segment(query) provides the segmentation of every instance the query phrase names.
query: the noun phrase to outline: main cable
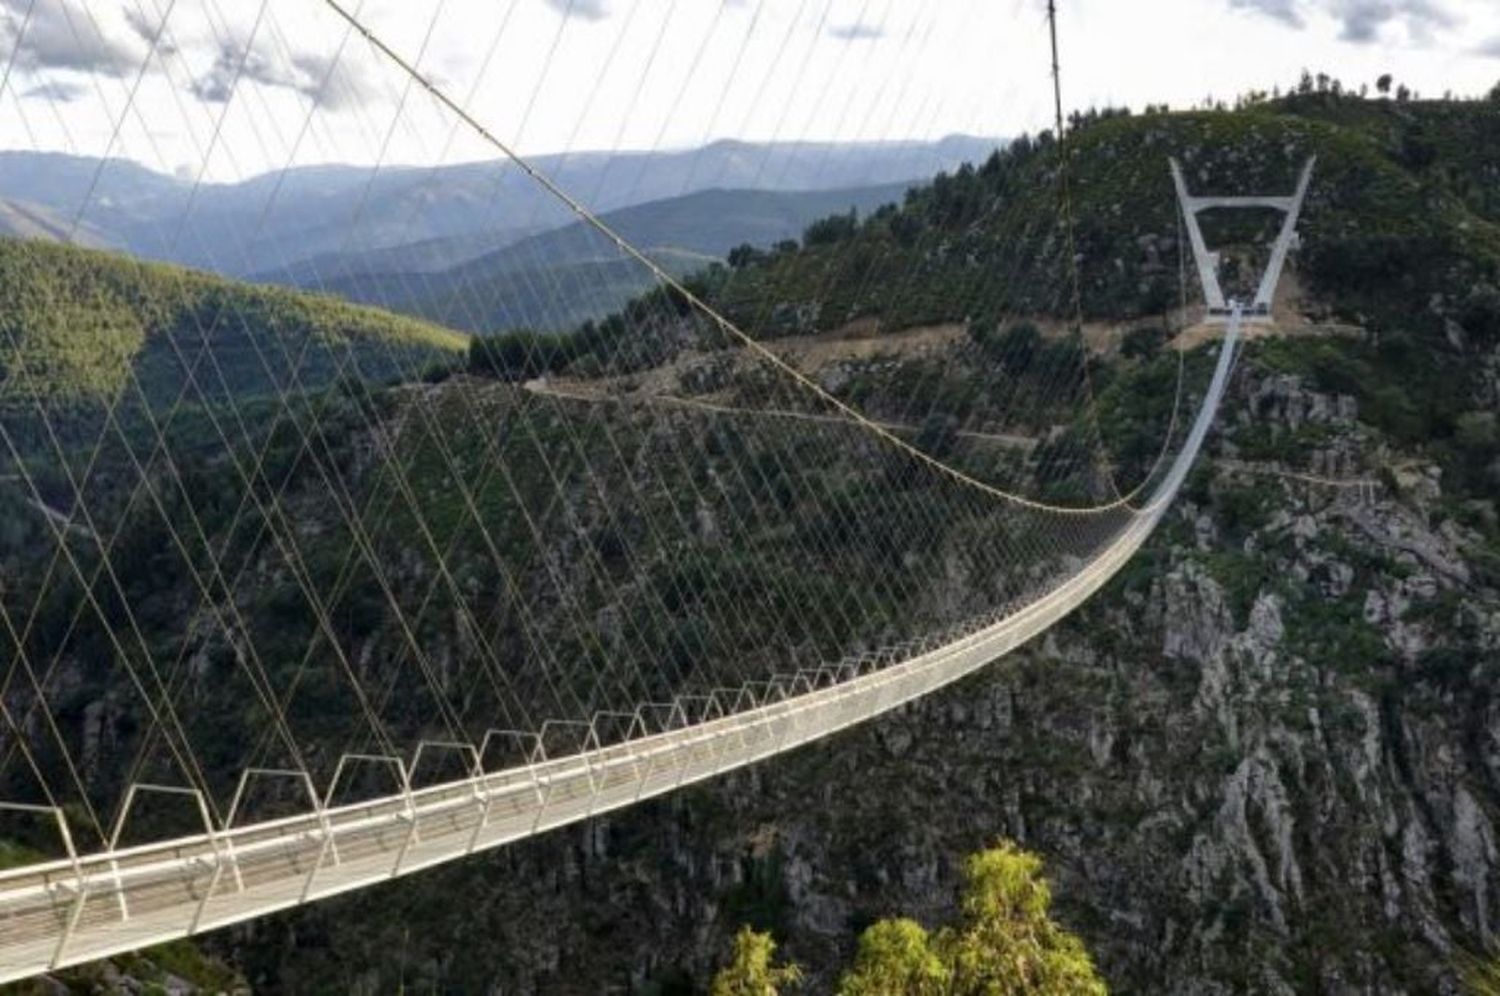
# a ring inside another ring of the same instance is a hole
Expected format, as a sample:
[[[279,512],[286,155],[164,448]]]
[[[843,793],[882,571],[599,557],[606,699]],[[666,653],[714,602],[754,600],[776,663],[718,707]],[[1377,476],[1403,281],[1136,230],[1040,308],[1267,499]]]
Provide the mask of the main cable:
[[[1128,504],[1125,498],[1094,506],[1064,506],[1039,501],[992,486],[930,455],[887,430],[829,392],[748,333],[737,326],[597,216],[488,129],[344,7],[340,0],[323,0],[340,17],[363,36],[370,45],[411,76],[438,101],[469,124],[482,139],[493,146],[577,216],[614,243],[617,248],[647,268],[657,280],[770,365],[793,379],[808,391],[896,449],[947,476],[1001,500],[1038,511],[1075,516],[1096,515]]]

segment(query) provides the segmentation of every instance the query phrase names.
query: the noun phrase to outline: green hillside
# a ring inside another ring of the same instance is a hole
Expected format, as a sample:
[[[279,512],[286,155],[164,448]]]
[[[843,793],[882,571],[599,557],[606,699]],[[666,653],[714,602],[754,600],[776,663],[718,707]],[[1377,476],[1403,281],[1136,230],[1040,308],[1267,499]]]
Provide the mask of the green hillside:
[[[1302,274],[1312,287],[1352,311],[1418,317],[1431,293],[1442,293],[1449,308],[1482,307],[1500,269],[1500,190],[1493,150],[1500,145],[1500,115],[1494,102],[1378,102],[1313,93],[1232,111],[1141,115],[1110,111],[1081,118],[1071,140],[1071,187],[1084,310],[1088,316],[1116,318],[1157,314],[1177,297],[1175,202],[1166,159],[1177,156],[1196,192],[1290,191],[1304,159],[1316,153],[1319,164],[1304,214]],[[748,255],[714,297],[731,316],[763,335],[834,328],[856,317],[876,316],[889,328],[990,314],[1068,312],[1064,241],[1057,219],[1057,157],[1049,135],[1020,140],[976,168],[965,167],[909,194],[902,208],[882,210],[859,225],[825,224],[798,251]],[[1428,312],[1423,326],[1440,332],[1442,315]]]
[[[430,362],[443,360],[466,348],[464,336],[428,324],[325,297],[237,283],[194,271],[40,241],[0,239],[0,406],[12,413],[29,410],[34,397],[50,406],[86,406],[122,395],[127,404],[170,405],[187,384],[186,369],[193,369],[197,387],[188,388],[187,401],[270,394],[282,388],[303,389],[325,385],[341,373],[376,381],[409,376]]]
[[[1346,327],[1248,343],[1204,457],[1154,539],[1105,591],[1039,642],[948,691],[761,768],[456,868],[295,912],[233,949],[238,963],[286,988],[334,988],[357,973],[377,974],[389,988],[420,966],[432,988],[580,991],[700,992],[739,925],[768,929],[825,993],[864,924],[900,912],[932,923],[951,908],[957,856],[991,833],[1023,834],[1055,867],[1060,918],[1085,939],[1115,992],[1456,992],[1455,952],[1487,950],[1496,920],[1500,794],[1492,753],[1499,711],[1500,457],[1495,371],[1500,368],[1500,244],[1490,191],[1500,163],[1494,103],[1373,102],[1313,93],[1236,112],[1094,116],[1080,122],[1072,155],[1085,312],[1093,318],[1149,330],[1177,297],[1177,235],[1166,156],[1181,157],[1198,191],[1288,190],[1305,155],[1320,159],[1290,279],[1305,285],[1300,307]],[[857,224],[841,216],[813,226],[798,246],[734,254],[735,266],[699,273],[690,283],[758,335],[825,332],[873,315],[892,351],[810,371],[844,397],[878,413],[890,402],[984,407],[1007,391],[1007,379],[985,360],[984,321],[925,357],[900,355],[895,333],[933,320],[1067,314],[1053,146],[1033,140],[911,193],[904,205]],[[646,339],[641,368],[709,343],[683,307],[658,294],[554,347],[560,373],[584,381],[610,369],[622,335]],[[1154,347],[1137,356],[1103,350],[1094,372],[1113,454],[1129,451],[1121,429],[1170,403],[1174,367]],[[848,536],[855,551],[873,540],[860,516],[815,503],[786,510],[783,521]],[[927,566],[965,542],[983,550],[996,535],[953,536],[938,513],[932,548],[896,550],[890,564]],[[716,389],[707,360],[669,385],[686,396]],[[396,947],[403,918],[443,927],[409,949]],[[335,958],[287,957],[288,946],[311,935]],[[1254,245],[1265,232],[1255,224],[1211,234]],[[687,436],[695,460],[713,460],[724,444]],[[800,574],[839,577],[850,566],[831,558]],[[815,490],[772,475],[772,493]],[[771,611],[750,632],[776,632],[784,621]],[[831,466],[831,481],[853,481],[848,466]],[[775,438],[792,446],[802,425]]]
[[[644,266],[615,254],[606,255],[597,245],[592,253],[545,258],[503,250],[492,263],[489,258],[440,274],[385,274],[357,275],[334,282],[330,289],[342,296],[456,328],[481,333],[518,328],[566,329],[618,310],[651,286],[652,278]],[[668,272],[680,277],[701,269],[711,258],[697,253],[667,248],[648,250],[648,255]]]
[[[1500,173],[1500,105],[1495,101],[1374,101],[1315,91],[1226,111],[1089,113],[1076,119],[1070,136],[1071,194],[1083,313],[1088,320],[1157,326],[1180,299],[1178,223],[1168,158],[1181,161],[1191,190],[1201,193],[1289,192],[1309,155],[1318,159],[1299,230],[1301,243],[1286,283],[1302,285],[1301,307],[1311,315],[1368,330],[1361,339],[1307,344],[1277,352],[1279,366],[1353,396],[1371,421],[1407,442],[1444,447],[1452,481],[1480,487],[1455,446],[1482,390],[1472,356],[1500,341],[1500,216],[1494,180]],[[983,331],[1017,316],[1063,316],[1071,310],[1065,232],[1060,219],[1056,145],[1048,134],[1021,138],[983,163],[910,190],[902,204],[882,208],[865,219],[839,213],[809,225],[802,239],[765,250],[745,248],[687,280],[690,288],[751,333],[764,338],[827,332],[864,318],[885,333],[942,322],[970,322],[981,354]],[[693,338],[651,318],[666,297],[658,291],[562,343],[548,368],[587,376],[606,355],[617,373],[625,355],[656,365]],[[992,388],[926,376],[919,361],[908,361],[881,374],[887,391],[936,392],[982,411]],[[1209,243],[1253,257],[1274,235],[1276,217],[1205,217]],[[1259,273],[1230,253],[1223,268],[1230,287]],[[845,400],[864,407],[863,377],[841,378]],[[1191,301],[1199,292],[1189,271],[1185,289]],[[969,356],[976,377],[986,364]]]
[[[863,214],[888,203],[899,202],[911,184],[899,183],[813,191],[738,190],[712,189],[616,210],[601,218],[607,225],[638,247],[669,246],[706,257],[723,258],[734,247],[744,243],[765,247],[800,235],[807,224],[820,217],[853,209]],[[572,259],[596,256],[607,243],[587,223],[577,222],[568,226],[534,236],[494,255],[494,261],[538,259]]]

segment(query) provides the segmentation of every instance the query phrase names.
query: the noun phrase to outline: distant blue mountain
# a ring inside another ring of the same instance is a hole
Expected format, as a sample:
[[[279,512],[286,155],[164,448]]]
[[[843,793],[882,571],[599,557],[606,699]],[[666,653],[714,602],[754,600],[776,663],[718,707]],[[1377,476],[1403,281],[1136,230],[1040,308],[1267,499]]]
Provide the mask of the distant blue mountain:
[[[153,172],[133,162],[28,152],[0,152],[0,200],[25,204],[32,213],[70,220],[79,216],[94,240],[144,256],[201,267],[234,276],[291,271],[299,261],[377,253],[375,263],[342,264],[346,273],[388,270],[436,272],[573,221],[573,216],[513,165],[491,161],[431,168],[338,166],[301,167],[232,184],[206,184],[195,191],[191,181]],[[535,157],[532,164],[594,210],[604,212],[717,188],[782,191],[823,191],[909,181],[987,157],[997,140],[952,135],[936,142],[840,143],[756,143],[721,141],[696,149],[655,152],[586,152]],[[413,246],[380,261],[379,252]]]
[[[649,287],[653,280],[645,267],[623,255],[612,241],[586,222],[574,223],[520,240],[444,270],[422,270],[425,255],[413,254],[414,265],[401,267],[403,252],[399,248],[359,257],[326,257],[317,263],[261,277],[323,290],[354,300],[416,315],[455,328],[481,333],[514,327],[569,328],[586,319],[602,317]],[[797,236],[815,219],[852,210],[862,214],[903,198],[908,184],[902,183],[819,191],[707,190],[603,213],[600,220],[671,273],[681,275],[724,257],[732,247],[748,243],[761,248]]]

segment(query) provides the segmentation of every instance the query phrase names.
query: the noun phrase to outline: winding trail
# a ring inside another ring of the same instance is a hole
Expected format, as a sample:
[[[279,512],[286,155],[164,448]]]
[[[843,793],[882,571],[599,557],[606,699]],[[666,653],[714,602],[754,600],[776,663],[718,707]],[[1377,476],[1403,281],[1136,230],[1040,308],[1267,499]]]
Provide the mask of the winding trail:
[[[533,394],[577,402],[621,404],[652,404],[701,410],[716,414],[778,418],[809,423],[844,425],[856,427],[857,423],[842,415],[813,413],[786,409],[767,409],[738,407],[696,398],[659,394],[620,394],[582,389],[570,381],[568,387],[560,387],[542,378],[524,382],[523,388]],[[959,430],[954,434],[960,438],[988,443],[1028,452],[1038,445],[1039,439],[1018,434],[990,433],[968,430]],[[921,426],[875,420],[876,425],[889,432],[915,435],[921,431]]]

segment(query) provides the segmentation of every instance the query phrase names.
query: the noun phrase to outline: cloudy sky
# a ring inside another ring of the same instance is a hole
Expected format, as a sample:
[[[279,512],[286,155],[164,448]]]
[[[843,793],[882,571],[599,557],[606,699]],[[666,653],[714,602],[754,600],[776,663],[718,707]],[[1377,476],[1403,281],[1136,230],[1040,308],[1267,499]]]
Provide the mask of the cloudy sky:
[[[505,141],[525,152],[694,146],[709,138],[873,140],[938,137],[952,132],[1005,136],[1044,126],[1052,114],[1043,0],[458,0],[338,0]],[[486,157],[486,148],[422,94],[323,0],[0,0],[0,148],[122,154],[165,172],[231,181],[296,162],[428,163]],[[1061,0],[1065,99],[1072,106],[1106,103],[1191,105],[1205,97],[1292,83],[1303,68],[1328,71],[1357,87],[1387,72],[1425,94],[1485,92],[1500,79],[1500,3],[1490,0]]]

